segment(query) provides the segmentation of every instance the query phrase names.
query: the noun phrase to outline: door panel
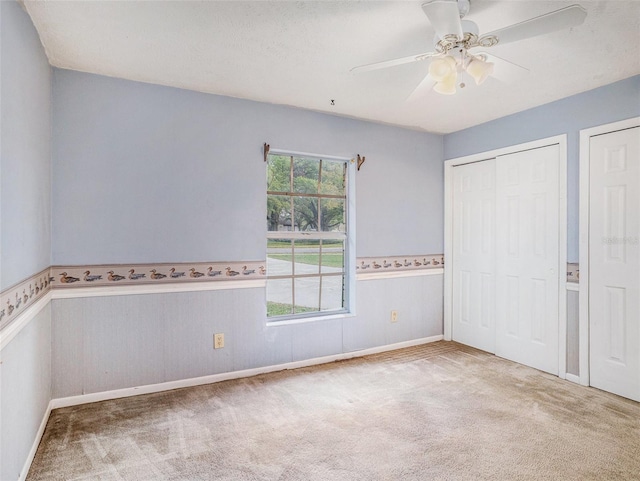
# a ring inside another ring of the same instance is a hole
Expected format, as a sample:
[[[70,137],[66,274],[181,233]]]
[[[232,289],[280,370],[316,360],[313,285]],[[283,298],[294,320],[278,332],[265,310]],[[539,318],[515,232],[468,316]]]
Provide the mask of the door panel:
[[[494,276],[495,262],[494,256],[495,242],[494,230],[495,216],[495,161],[491,159],[486,161],[455,167],[453,175],[454,181],[453,297],[453,326],[452,336],[454,340],[490,352],[494,352],[495,334],[494,324],[495,316],[495,280]]]
[[[558,274],[559,251],[559,147],[555,145],[498,157],[490,160],[455,167],[453,171],[453,260],[452,339],[554,374],[558,374],[559,284]]]
[[[559,247],[559,196],[558,173],[559,147],[555,145],[497,157],[496,163],[496,288],[498,295],[496,303],[496,355],[558,375],[559,281],[558,277]]]
[[[590,141],[589,262],[590,385],[636,400],[640,401],[640,223],[640,127],[592,137]]]

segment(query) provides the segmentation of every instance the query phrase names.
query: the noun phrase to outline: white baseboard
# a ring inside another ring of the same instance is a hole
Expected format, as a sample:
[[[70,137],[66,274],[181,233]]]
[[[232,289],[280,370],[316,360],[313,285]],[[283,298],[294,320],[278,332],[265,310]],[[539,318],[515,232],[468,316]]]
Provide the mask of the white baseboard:
[[[344,353],[282,364],[229,372],[194,378],[141,386],[61,398],[53,399],[50,406],[53,409],[120,398],[128,397],[189,387],[254,376],[261,374],[322,364],[359,357],[409,347],[435,342],[443,339],[443,335],[438,335],[387,345]]]
[[[23,468],[18,478],[18,481],[25,481],[38,448],[43,435],[52,410],[52,402],[49,402],[38,430],[31,449],[28,455]]]
[[[30,451],[17,481],[25,481],[43,435],[52,410],[58,408],[133,396],[207,384],[253,376],[266,373],[312,366],[343,360],[435,342],[443,339],[442,335],[428,337],[345,353],[282,364],[194,378],[149,385],[103,392],[55,399],[51,400],[48,405]]]
[[[566,372],[565,379],[569,381],[577,384],[581,384],[581,381],[579,376],[573,374],[567,373]]]

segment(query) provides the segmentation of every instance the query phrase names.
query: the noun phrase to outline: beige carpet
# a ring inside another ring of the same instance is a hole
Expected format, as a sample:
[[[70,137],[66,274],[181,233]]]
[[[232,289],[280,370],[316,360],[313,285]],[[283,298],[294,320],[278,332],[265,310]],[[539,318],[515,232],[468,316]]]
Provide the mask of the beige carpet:
[[[440,342],[348,361],[167,392],[61,409],[53,412],[27,480],[47,480],[271,480],[338,481],[363,480],[640,480],[640,404],[584,387],[455,343]]]

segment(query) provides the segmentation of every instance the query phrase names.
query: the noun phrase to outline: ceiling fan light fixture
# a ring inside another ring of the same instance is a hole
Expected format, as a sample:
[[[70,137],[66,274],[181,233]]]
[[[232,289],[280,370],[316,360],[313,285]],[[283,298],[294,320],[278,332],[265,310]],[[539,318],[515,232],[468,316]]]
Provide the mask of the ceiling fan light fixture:
[[[453,73],[446,77],[442,80],[436,83],[433,89],[437,93],[445,95],[452,95],[456,93],[457,72],[456,74],[455,70]]]
[[[441,94],[450,95],[456,93],[457,87],[464,88],[466,79],[464,74],[468,73],[478,86],[494,73],[494,63],[486,60],[491,59],[498,64],[498,70],[508,70],[512,72],[527,73],[527,69],[511,62],[489,54],[479,53],[475,55],[468,52],[478,47],[487,48],[530,38],[582,25],[588,12],[579,5],[572,5],[481,35],[476,23],[469,20],[461,20],[468,12],[471,0],[423,0],[422,9],[432,25],[435,35],[433,51],[355,67],[351,71],[368,71],[420,61],[430,58],[429,73],[409,97],[414,99],[417,92],[435,83],[433,90]]]
[[[444,56],[446,57],[437,58],[432,61],[429,66],[429,74],[434,81],[438,82],[443,81],[453,74],[456,70],[456,61],[453,57],[449,56]]]
[[[493,73],[494,68],[494,64],[490,62],[487,62],[477,57],[473,57],[467,66],[465,70],[474,80],[477,86],[481,84]]]

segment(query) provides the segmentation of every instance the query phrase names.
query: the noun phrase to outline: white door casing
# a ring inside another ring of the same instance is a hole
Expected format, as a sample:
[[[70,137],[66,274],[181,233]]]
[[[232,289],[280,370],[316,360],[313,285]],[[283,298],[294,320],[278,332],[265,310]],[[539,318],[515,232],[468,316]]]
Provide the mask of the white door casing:
[[[499,156],[496,160],[496,242],[496,290],[498,294],[496,305],[496,355],[554,374],[559,373],[559,275],[565,275],[565,270],[558,272],[559,246],[559,149],[558,144]]]
[[[589,280],[588,289],[590,369],[590,385],[640,402],[640,182],[640,126],[590,137],[589,156]]]
[[[495,352],[495,158],[484,161],[458,166],[453,169],[454,201],[453,276],[453,338],[457,341],[488,352]]]

